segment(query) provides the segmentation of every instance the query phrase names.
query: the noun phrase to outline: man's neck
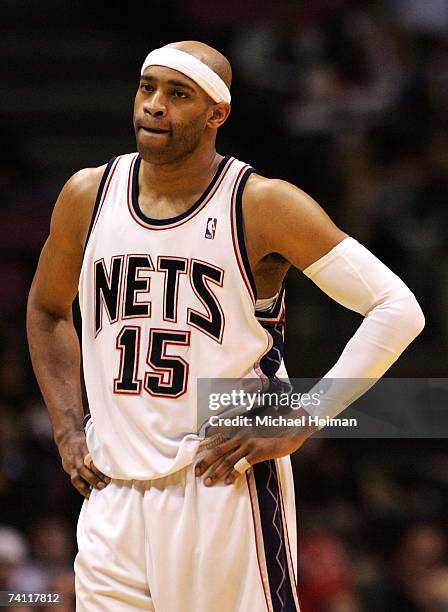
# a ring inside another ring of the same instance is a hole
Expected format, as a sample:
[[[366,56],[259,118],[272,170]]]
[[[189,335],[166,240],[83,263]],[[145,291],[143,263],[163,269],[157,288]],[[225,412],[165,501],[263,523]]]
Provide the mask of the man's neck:
[[[206,150],[197,150],[190,155],[175,163],[159,165],[149,163],[142,160],[139,178],[139,191],[141,203],[160,200],[171,201],[175,203],[185,203],[187,209],[207,187],[216,172],[222,157],[214,148]]]

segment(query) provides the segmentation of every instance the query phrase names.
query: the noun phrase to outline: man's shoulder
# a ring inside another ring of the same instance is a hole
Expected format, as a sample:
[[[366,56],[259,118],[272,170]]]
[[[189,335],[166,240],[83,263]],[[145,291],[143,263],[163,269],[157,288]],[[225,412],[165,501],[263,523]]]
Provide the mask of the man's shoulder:
[[[51,226],[51,230],[61,236],[69,236],[80,244],[84,244],[98,192],[107,164],[101,166],[84,168],[74,173],[65,184],[59,195],[53,211]]]
[[[302,190],[291,183],[278,178],[268,178],[262,175],[253,172],[248,179],[245,189],[244,196],[245,207],[252,209],[256,208],[259,213],[269,213],[274,206],[277,212],[284,209],[286,210],[292,206],[296,207],[298,205],[308,197]]]
[[[246,189],[252,196],[256,196],[262,198],[272,195],[283,189],[294,186],[289,183],[281,179],[275,178],[268,178],[256,172],[252,172],[248,180]]]
[[[138,154],[135,151],[130,153],[126,153],[112,157],[108,162],[96,167],[87,167],[79,170],[71,176],[64,186],[63,191],[67,191],[78,199],[83,198],[91,199],[95,200],[101,183],[102,179],[107,177],[107,175],[113,173],[113,168],[118,166],[118,162],[121,166],[126,165],[127,169],[132,166],[132,163]]]
[[[79,170],[72,175],[64,186],[64,190],[67,196],[72,196],[78,198],[88,198],[96,195],[106,168],[108,164],[104,164],[97,167],[88,167]]]

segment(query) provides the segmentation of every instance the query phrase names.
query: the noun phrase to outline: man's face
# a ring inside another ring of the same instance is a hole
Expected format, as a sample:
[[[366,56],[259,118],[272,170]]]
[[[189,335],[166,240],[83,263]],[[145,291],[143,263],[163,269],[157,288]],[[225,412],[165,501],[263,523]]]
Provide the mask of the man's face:
[[[185,157],[197,148],[205,133],[209,108],[213,103],[203,91],[189,78],[177,71],[162,66],[149,66],[141,77],[134,105],[134,127],[138,151],[144,160],[159,165],[175,162]]]

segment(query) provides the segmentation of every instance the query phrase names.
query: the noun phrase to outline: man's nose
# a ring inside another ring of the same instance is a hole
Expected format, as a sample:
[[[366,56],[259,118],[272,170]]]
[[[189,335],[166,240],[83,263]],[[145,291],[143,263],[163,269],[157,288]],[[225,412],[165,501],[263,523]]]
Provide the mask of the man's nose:
[[[164,97],[160,92],[155,92],[149,99],[145,101],[144,107],[145,111],[149,113],[152,117],[161,117],[165,116],[167,111],[166,104]]]

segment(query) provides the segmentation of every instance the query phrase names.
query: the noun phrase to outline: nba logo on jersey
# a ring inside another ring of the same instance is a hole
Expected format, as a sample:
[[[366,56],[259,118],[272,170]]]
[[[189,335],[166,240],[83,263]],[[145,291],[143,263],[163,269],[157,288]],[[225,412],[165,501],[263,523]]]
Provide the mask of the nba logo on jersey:
[[[214,239],[216,230],[217,220],[216,218],[208,218],[205,233],[205,238],[210,239]]]

